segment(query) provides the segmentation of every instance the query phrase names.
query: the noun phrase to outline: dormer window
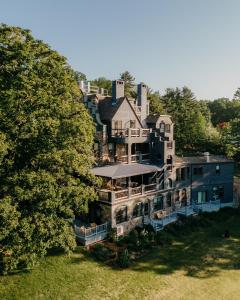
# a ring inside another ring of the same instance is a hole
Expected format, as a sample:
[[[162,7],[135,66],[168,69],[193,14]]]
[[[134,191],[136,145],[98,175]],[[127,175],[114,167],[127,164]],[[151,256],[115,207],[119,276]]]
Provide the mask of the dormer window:
[[[165,127],[165,131],[166,133],[170,133],[171,129],[170,124],[166,124]]]

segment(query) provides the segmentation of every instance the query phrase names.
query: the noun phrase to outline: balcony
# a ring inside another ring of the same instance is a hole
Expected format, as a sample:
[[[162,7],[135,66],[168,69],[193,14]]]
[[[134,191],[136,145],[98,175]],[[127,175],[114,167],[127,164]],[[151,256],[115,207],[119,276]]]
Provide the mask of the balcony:
[[[132,155],[131,156],[131,163],[138,163],[138,162],[142,163],[150,161],[150,153],[140,153]],[[117,158],[118,163],[119,162],[126,163],[128,163],[128,155],[124,155]]]
[[[100,200],[106,202],[113,203],[127,199],[133,198],[142,195],[147,195],[155,192],[159,189],[159,185],[156,183],[152,183],[154,184],[142,185],[134,187],[129,187],[127,188],[114,191],[113,190],[103,189],[99,190],[98,194]]]
[[[104,239],[107,237],[108,230],[109,226],[108,222],[105,223],[100,225],[93,224],[88,226],[85,225],[79,226],[75,224],[74,225],[74,229],[76,237],[81,243],[85,245],[89,245],[95,243]]]
[[[123,140],[126,142],[130,139],[134,141],[144,142],[145,141],[149,138],[151,131],[151,129],[145,128],[126,128],[122,129],[112,129],[111,133],[111,137]]]

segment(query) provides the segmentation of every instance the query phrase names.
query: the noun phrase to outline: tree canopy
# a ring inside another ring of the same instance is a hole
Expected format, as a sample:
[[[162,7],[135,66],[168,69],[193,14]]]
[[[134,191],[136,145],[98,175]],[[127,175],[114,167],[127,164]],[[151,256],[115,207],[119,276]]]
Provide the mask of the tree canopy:
[[[92,120],[81,101],[76,75],[71,69],[64,58],[46,44],[33,38],[30,31],[5,25],[0,25],[0,271],[8,271],[21,266],[28,266],[34,263],[37,257],[46,254],[47,250],[53,247],[60,247],[67,251],[75,247],[75,240],[70,220],[77,214],[87,211],[88,205],[88,199],[95,200],[96,196],[94,187],[99,183],[89,171],[94,161],[92,151],[94,128]]]

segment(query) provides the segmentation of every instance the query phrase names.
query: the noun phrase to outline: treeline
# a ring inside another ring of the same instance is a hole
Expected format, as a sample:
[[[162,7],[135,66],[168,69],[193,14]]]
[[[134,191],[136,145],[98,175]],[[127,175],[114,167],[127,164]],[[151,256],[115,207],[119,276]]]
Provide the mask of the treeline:
[[[181,88],[170,88],[166,89],[165,93],[161,95],[158,91],[154,91],[149,88],[148,93],[148,98],[150,102],[150,112],[153,114],[170,114],[175,125],[175,132],[176,148],[177,154],[189,155],[207,151],[213,154],[225,154],[232,158],[239,160],[239,132],[238,127],[240,127],[240,87],[236,92],[232,100],[225,98],[217,99],[212,101],[206,100],[198,100],[192,91],[187,87]],[[120,79],[125,80],[126,92],[126,96],[136,98],[136,92],[134,88],[135,84],[135,79],[127,70],[120,75]],[[92,80],[93,84],[106,89],[111,93],[111,80],[102,77]]]

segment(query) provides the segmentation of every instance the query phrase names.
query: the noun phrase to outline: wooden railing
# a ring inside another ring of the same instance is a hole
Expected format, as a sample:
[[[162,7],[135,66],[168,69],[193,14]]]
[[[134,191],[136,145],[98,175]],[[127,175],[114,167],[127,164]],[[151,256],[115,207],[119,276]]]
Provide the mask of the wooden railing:
[[[131,155],[131,161],[132,163],[148,161],[150,160],[150,153],[141,153],[137,154]],[[128,155],[123,155],[117,158],[118,163],[119,162],[126,163],[128,163]]]
[[[108,222],[105,223],[100,225],[97,225],[93,227],[88,227],[82,226],[80,227],[75,225],[74,227],[75,233],[78,237],[86,238],[89,237],[105,232],[107,232],[108,228]]]
[[[146,193],[154,191],[157,189],[157,184],[155,183],[147,185],[144,186],[144,192]]]
[[[115,199],[119,199],[128,198],[129,194],[129,190],[127,189],[123,190],[117,191],[114,192],[115,196]]]
[[[99,199],[102,201],[110,202],[114,202],[119,200],[126,199],[142,194],[142,195],[147,194],[154,192],[158,189],[158,187],[157,183],[153,183],[153,184],[146,185],[142,185],[135,187],[131,187],[123,189],[118,191],[110,190],[105,190],[103,189],[98,191]]]
[[[133,128],[121,128],[123,129],[115,128],[117,129],[112,129],[112,137],[148,137],[151,131],[151,129]]]
[[[138,186],[138,187],[131,188],[131,195],[143,194],[142,193],[142,186]]]

